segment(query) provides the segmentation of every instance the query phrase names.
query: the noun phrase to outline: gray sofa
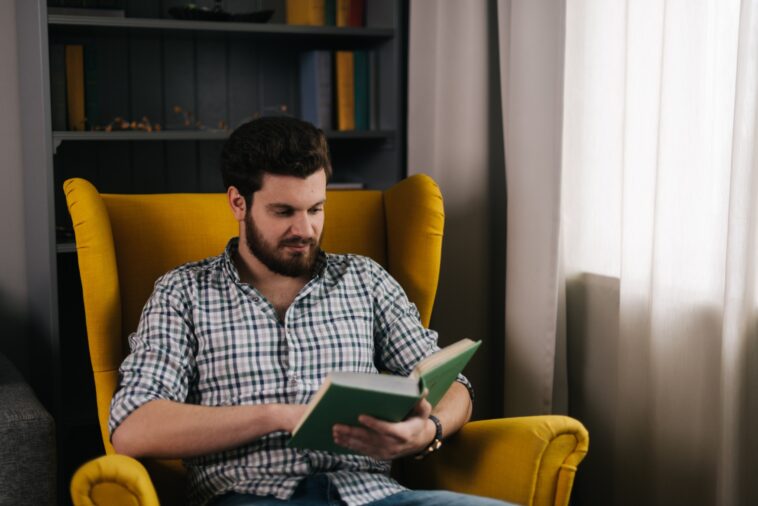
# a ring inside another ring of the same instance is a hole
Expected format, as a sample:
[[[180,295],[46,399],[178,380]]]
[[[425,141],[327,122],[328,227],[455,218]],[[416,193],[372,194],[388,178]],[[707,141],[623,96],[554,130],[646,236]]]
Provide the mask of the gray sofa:
[[[0,506],[35,505],[54,505],[56,498],[56,470],[55,425],[52,417],[39,402],[31,389],[18,371],[8,359],[0,353]]]

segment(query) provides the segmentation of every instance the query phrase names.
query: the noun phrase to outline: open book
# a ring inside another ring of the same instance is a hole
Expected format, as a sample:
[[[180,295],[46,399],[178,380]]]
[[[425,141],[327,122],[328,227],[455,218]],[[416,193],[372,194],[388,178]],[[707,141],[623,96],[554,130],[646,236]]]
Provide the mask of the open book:
[[[433,407],[439,402],[481,344],[466,338],[442,349],[418,363],[410,375],[406,377],[391,375],[348,372],[331,372],[309,404],[307,409],[294,431],[288,447],[328,451],[345,454],[351,451],[334,443],[331,428],[336,424],[359,426],[358,416],[363,414],[394,422],[407,418],[428,388],[427,399]]]

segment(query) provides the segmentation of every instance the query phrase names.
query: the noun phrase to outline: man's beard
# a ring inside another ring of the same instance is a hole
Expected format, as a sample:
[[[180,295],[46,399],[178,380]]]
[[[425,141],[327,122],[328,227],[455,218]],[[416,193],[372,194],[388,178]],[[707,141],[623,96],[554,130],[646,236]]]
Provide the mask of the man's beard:
[[[265,240],[253,221],[252,217],[249,213],[245,220],[246,242],[248,247],[254,256],[266,266],[272,272],[285,276],[292,277],[311,276],[320,250],[318,241],[312,238],[307,239],[297,236],[288,237],[279,241],[277,245],[272,245]],[[301,246],[308,245],[308,249],[304,252],[284,253],[285,246]]]

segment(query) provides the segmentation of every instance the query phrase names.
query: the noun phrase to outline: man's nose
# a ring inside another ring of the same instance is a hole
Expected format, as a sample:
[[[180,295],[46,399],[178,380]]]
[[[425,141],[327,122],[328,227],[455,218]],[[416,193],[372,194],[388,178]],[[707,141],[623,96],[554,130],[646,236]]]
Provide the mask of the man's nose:
[[[306,238],[310,238],[313,234],[312,219],[310,215],[306,212],[307,213],[299,213],[294,216],[291,226],[291,230],[292,234],[301,237]]]

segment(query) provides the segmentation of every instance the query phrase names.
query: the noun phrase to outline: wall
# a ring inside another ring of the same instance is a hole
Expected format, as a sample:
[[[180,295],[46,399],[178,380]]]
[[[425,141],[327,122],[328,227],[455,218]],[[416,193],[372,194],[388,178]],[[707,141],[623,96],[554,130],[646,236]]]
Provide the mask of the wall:
[[[0,352],[6,354],[28,377],[28,364],[24,316],[27,306],[27,289],[23,213],[22,163],[19,100],[15,4],[14,0],[0,0],[0,80],[0,159],[0,243],[0,323],[2,333],[0,339]]]

